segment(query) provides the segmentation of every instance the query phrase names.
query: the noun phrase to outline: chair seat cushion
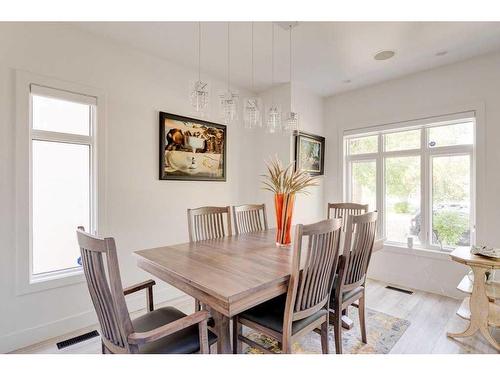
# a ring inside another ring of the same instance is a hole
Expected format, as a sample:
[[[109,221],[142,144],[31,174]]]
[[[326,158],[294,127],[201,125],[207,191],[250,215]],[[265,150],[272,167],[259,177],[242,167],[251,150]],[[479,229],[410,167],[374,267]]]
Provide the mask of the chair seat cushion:
[[[353,297],[354,297],[358,295],[361,297],[361,293],[363,292],[364,288],[363,286],[360,286],[346,292],[342,293],[342,301],[346,301]],[[332,291],[330,297],[330,301],[329,305],[330,309],[334,309],[335,295],[335,291],[337,287],[338,279],[338,275],[336,275],[334,279]]]
[[[284,294],[245,311],[238,316],[242,318],[256,323],[269,329],[282,333],[286,298],[286,294]],[[321,310],[306,318],[292,322],[292,335],[298,332],[319,318],[327,313],[326,308]]]
[[[198,352],[200,350],[198,325],[196,324],[153,342],[142,345],[138,348],[141,354],[186,354]],[[182,318],[187,315],[173,307],[163,307],[148,313],[133,320],[132,322],[135,332],[145,332],[159,327]],[[209,345],[211,345],[216,341],[217,337],[209,331],[208,336]]]

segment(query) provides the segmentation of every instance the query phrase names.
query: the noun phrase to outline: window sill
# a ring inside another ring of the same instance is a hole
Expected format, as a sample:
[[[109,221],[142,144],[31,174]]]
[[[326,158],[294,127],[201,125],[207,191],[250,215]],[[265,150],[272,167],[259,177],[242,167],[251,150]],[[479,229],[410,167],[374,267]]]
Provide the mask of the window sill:
[[[74,269],[45,274],[40,275],[33,277],[28,281],[28,278],[21,280],[18,279],[16,290],[16,296],[24,295],[43,291],[56,288],[64,287],[85,282],[85,280],[82,268],[76,268]]]
[[[389,243],[385,242],[382,251],[394,253],[404,255],[408,255],[421,257],[434,259],[444,261],[451,261],[450,252],[430,249],[420,248],[409,248],[406,246],[393,243]]]

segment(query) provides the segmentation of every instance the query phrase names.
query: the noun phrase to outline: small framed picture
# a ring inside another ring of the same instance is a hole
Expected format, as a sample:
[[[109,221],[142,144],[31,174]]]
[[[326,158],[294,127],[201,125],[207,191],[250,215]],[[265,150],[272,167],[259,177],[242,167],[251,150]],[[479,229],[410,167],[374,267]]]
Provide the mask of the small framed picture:
[[[226,181],[226,126],[192,118],[161,112],[159,116],[160,139],[159,146],[159,180],[218,181]]]
[[[295,132],[295,162],[296,160],[295,168],[309,172],[312,175],[323,175],[324,173],[325,138],[321,136],[300,132]]]

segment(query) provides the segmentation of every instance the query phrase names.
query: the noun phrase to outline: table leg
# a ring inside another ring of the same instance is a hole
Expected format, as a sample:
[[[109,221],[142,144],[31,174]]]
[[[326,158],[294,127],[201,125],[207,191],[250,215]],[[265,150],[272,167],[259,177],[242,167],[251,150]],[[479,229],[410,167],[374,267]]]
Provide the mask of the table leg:
[[[485,283],[485,276],[486,268],[471,266],[474,273],[474,280],[473,289],[469,300],[470,318],[469,325],[466,330],[460,333],[447,333],[447,336],[455,338],[468,337],[479,331],[495,349],[500,350],[500,346],[490,334],[488,326],[489,300],[486,294]]]
[[[217,354],[232,354],[231,342],[230,333],[230,318],[224,315],[219,312],[212,309],[211,313],[215,323],[215,328],[218,336],[217,343]]]

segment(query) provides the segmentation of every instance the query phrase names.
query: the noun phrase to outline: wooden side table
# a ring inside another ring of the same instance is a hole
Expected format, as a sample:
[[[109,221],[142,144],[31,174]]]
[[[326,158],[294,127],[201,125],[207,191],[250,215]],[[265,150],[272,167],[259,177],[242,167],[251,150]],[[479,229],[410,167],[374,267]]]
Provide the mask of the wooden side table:
[[[472,283],[467,275],[462,280],[457,288],[471,296],[465,298],[457,312],[460,317],[470,321],[468,328],[464,332],[458,333],[447,333],[447,336],[457,338],[473,336],[478,330],[492,346],[498,351],[500,351],[500,345],[492,336],[488,327],[500,328],[500,306],[496,302],[500,295],[500,283],[486,284],[485,281],[486,278],[485,273],[490,270],[500,269],[500,260],[471,254],[469,247],[459,247],[451,253],[451,258],[455,261],[467,265],[473,270],[474,276],[474,282]]]

